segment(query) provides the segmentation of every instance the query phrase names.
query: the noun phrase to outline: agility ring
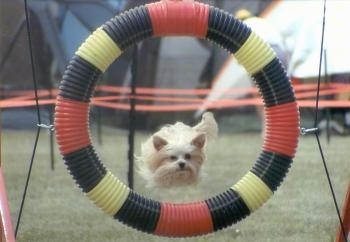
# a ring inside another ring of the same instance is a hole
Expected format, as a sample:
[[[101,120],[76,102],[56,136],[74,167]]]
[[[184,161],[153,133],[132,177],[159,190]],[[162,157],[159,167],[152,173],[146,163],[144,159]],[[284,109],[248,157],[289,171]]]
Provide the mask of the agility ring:
[[[108,21],[89,36],[76,52],[65,72],[59,87],[55,111],[55,124],[56,136],[60,151],[69,171],[86,196],[105,212],[126,225],[144,232],[161,236],[176,237],[196,236],[214,232],[229,226],[241,220],[264,204],[278,187],[286,175],[296,152],[299,134],[299,113],[293,89],[283,67],[273,50],[258,36],[251,29],[228,13],[208,5],[190,0],[164,0],[159,2],[140,6],[120,14]],[[92,145],[89,130],[89,105],[98,78],[125,49],[149,37],[162,37],[165,36],[189,36],[207,39],[226,49],[233,54],[255,80],[264,101],[266,122],[265,127],[266,133],[261,152],[250,171],[235,184],[224,192],[206,200],[182,204],[160,202],[141,196],[129,188],[104,167]]]

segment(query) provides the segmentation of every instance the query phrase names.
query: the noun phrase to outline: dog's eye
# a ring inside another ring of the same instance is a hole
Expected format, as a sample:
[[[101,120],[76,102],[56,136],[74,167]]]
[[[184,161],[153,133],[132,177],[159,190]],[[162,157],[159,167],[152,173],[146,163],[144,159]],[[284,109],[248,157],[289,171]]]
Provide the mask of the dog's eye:
[[[177,160],[177,156],[172,155],[171,157],[170,155],[170,159],[173,161]]]
[[[184,158],[187,160],[191,159],[191,155],[189,154],[185,154]]]

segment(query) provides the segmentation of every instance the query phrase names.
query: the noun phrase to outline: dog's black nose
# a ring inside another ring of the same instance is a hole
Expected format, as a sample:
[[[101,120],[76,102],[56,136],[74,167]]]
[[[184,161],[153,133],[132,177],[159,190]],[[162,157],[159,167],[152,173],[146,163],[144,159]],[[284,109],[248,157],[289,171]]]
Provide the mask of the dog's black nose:
[[[179,162],[178,164],[181,169],[183,169],[185,167],[185,163],[183,162]]]

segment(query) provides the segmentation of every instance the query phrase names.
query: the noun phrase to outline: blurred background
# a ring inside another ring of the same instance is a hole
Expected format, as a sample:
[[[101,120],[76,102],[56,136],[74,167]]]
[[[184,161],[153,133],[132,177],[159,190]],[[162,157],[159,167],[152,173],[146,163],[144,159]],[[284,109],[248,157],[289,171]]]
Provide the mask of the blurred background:
[[[127,0],[92,1],[29,0],[28,4],[30,11],[30,22],[35,72],[39,89],[49,90],[57,88],[66,66],[75,51],[94,29],[100,26],[106,21],[122,11],[152,1],[142,0],[125,1]],[[115,61],[101,79],[99,84],[114,86],[129,86],[133,76],[138,87],[195,89],[196,88],[209,88],[212,81],[229,55],[227,51],[218,46],[211,43],[193,38],[179,37],[166,38],[146,40],[138,44],[137,63],[136,72],[131,73],[131,64],[133,60],[133,48],[126,50],[121,57]],[[3,98],[14,94],[8,91],[23,90],[33,90],[33,85],[24,11],[23,1],[2,0],[1,4],[0,67],[0,82]],[[178,118],[193,123],[193,112],[186,111],[182,112],[170,112],[157,113],[137,112],[136,126],[140,129],[154,128],[164,123],[172,122]],[[36,118],[35,113],[31,107],[18,107],[14,109],[2,109],[2,128],[15,126],[26,127],[31,127]],[[271,2],[263,0],[245,1],[215,0],[213,1],[202,1],[232,13],[242,8],[248,9],[253,13],[259,15]],[[103,122],[125,128],[128,123],[128,116],[127,111],[108,109],[99,107],[92,110],[92,116],[97,111],[101,117]],[[41,106],[45,122],[50,122],[51,105]],[[15,115],[26,115],[27,119],[18,119]],[[148,105],[156,101],[148,101]],[[247,111],[253,108],[245,107]]]
[[[96,137],[96,129],[100,134],[96,147],[97,151],[101,151],[102,157],[122,181],[126,183],[130,169],[127,162],[115,162],[115,158],[128,160],[127,153],[133,145],[126,141],[132,120],[136,131],[136,147],[160,126],[180,120],[189,124],[195,124],[204,110],[212,110],[219,124],[220,136],[214,147],[210,147],[208,169],[213,176],[209,176],[204,184],[183,195],[175,192],[169,198],[193,200],[195,193],[202,199],[232,185],[231,179],[242,176],[256,156],[262,143],[263,114],[261,101],[253,81],[232,55],[219,46],[205,40],[186,37],[166,37],[148,39],[125,51],[100,78],[95,95],[112,99],[108,102],[100,102],[91,106],[92,137]],[[42,124],[52,125],[55,99],[60,81],[68,63],[76,50],[93,31],[111,18],[128,9],[154,1],[144,0],[28,0],[29,18],[26,22],[23,0],[0,0],[0,77],[1,165],[5,170],[13,223],[17,216],[28,163],[23,163],[31,157],[38,122],[32,71],[35,72]],[[350,119],[350,73],[349,56],[350,0],[328,0],[326,14],[324,19],[324,1],[256,0],[201,0],[201,2],[223,9],[239,18],[270,44],[280,59],[295,89],[301,115],[301,127],[314,127],[317,81],[321,80],[318,127],[320,133],[326,132],[328,140],[321,140],[327,147],[326,157],[332,160],[330,167],[339,201],[343,201],[349,177],[348,158]],[[301,139],[294,168],[286,180],[286,190],[278,191],[277,198],[261,212],[258,223],[253,219],[234,230],[227,230],[204,241],[229,241],[235,238],[239,241],[332,241],[338,224],[333,205],[327,189],[328,185],[314,140],[312,136]],[[72,189],[72,179],[62,165],[54,166],[55,161],[61,160],[54,146],[53,131],[39,141],[38,159],[33,176],[30,197],[25,215],[21,237],[25,241],[79,241],[83,235],[87,241],[100,241],[100,233],[110,236],[103,241],[115,241],[116,227],[118,236],[125,236],[119,241],[132,241],[144,239],[143,235],[110,221],[106,222],[105,215],[92,209],[80,192]],[[146,106],[130,116],[130,89],[134,84],[140,92],[135,104]],[[162,193],[145,189],[141,180],[136,175],[134,184],[138,192],[161,199]],[[27,23],[30,28],[33,65],[30,60]],[[224,105],[225,101],[241,99],[242,105]],[[149,236],[148,241],[168,241],[160,239]],[[88,222],[86,226],[77,226],[80,221]],[[194,238],[185,241],[203,241]],[[222,181],[222,177],[229,177],[228,181]]]

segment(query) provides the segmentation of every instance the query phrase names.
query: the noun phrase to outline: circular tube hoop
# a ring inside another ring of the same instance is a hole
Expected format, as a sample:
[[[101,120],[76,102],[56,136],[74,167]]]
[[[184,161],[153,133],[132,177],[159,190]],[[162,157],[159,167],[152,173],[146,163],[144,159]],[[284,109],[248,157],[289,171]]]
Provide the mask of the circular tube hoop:
[[[247,26],[227,12],[211,6],[191,0],[163,0],[157,2],[137,7],[119,14],[105,23],[90,35],[74,54],[66,70],[59,87],[55,110],[55,124],[56,136],[60,151],[68,169],[82,191],[103,211],[128,226],[147,233],[170,237],[182,237],[197,236],[214,232],[236,223],[264,204],[278,187],[286,175],[296,152],[299,134],[299,113],[293,89],[284,69],[272,48]],[[265,128],[266,132],[261,152],[251,169],[235,184],[224,192],[206,200],[181,204],[160,202],[139,195],[114,176],[100,161],[91,142],[89,130],[89,106],[97,80],[113,61],[127,48],[149,37],[161,37],[163,36],[189,36],[206,39],[215,43],[232,53],[255,81],[263,98],[265,111]]]

